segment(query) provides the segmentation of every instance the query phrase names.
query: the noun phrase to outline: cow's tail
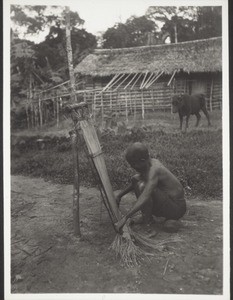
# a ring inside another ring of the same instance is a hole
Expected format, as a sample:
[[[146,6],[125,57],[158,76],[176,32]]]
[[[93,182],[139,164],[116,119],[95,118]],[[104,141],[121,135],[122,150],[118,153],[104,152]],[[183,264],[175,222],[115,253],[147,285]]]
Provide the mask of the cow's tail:
[[[204,96],[204,94],[200,94],[199,98],[200,100],[200,106],[201,108],[206,106],[205,94]]]

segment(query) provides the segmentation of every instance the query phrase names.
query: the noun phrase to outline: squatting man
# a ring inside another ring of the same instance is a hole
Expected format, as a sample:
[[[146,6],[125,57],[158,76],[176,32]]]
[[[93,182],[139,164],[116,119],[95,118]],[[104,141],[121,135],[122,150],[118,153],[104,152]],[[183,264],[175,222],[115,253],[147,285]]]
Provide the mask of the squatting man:
[[[158,217],[162,217],[165,219],[164,224],[164,230],[169,231],[174,231],[174,228],[178,228],[179,219],[186,213],[186,202],[184,198],[184,190],[181,184],[177,178],[158,160],[150,157],[149,152],[146,146],[139,142],[135,142],[127,148],[125,157],[130,166],[138,173],[132,177],[130,185],[127,187],[116,196],[116,200],[119,206],[122,197],[132,191],[136,194],[137,200],[133,206],[124,217],[115,224],[116,230],[120,231],[128,219],[132,217],[136,212],[141,211],[142,215],[142,223],[149,224],[153,223],[153,216]]]

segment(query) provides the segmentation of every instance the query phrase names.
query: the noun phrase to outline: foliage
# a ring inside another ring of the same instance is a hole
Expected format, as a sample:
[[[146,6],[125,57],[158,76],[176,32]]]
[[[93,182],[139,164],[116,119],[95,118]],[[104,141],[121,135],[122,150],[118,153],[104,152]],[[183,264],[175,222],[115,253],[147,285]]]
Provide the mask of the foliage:
[[[197,20],[195,28],[196,36],[197,39],[213,37],[222,35],[222,11],[220,6],[215,6],[213,7],[198,7],[197,10]]]
[[[221,7],[215,6],[211,7],[199,6],[192,7],[186,6],[173,7],[163,6],[150,6],[145,15],[150,19],[164,23],[161,29],[161,35],[169,36],[172,43],[214,37],[221,36]]]
[[[29,6],[11,5],[11,12],[12,25],[11,32],[11,93],[12,105],[25,103],[29,90],[31,94],[33,89],[44,89],[68,80],[68,71],[66,47],[66,39],[64,23],[64,8],[55,6]],[[96,45],[96,41],[95,36],[78,27],[84,23],[76,12],[70,12],[70,21],[72,28],[71,34],[74,64],[78,64]],[[49,32],[44,41],[38,44],[36,44],[25,39],[23,40],[18,37],[20,30],[25,29],[25,38],[30,38],[30,35],[36,34],[40,31],[45,30],[45,27],[49,28]]]
[[[148,34],[156,32],[156,24],[151,20],[149,20],[144,16],[140,17],[132,17],[127,20],[125,24],[121,23],[116,24],[114,27],[108,29],[103,35],[104,42],[103,43],[103,48],[117,48],[130,47],[139,46],[147,44],[148,38]]]
[[[124,23],[119,23],[107,30],[103,35],[104,40],[103,45],[104,48],[116,48],[131,47],[152,44],[163,44],[169,36],[171,43],[174,43],[186,41],[221,36],[221,7],[215,6],[216,7],[194,6],[193,7],[187,6],[150,6],[144,16],[140,17],[131,17]]]
[[[57,27],[65,27],[65,7],[59,6],[41,6],[19,5],[11,5],[11,18],[13,25],[14,33],[17,35],[21,31],[23,26],[25,37],[29,37],[31,33],[32,34],[36,34],[40,31],[44,30],[48,27],[54,26]],[[70,15],[70,22],[72,27],[78,26],[83,24],[85,20],[82,20],[77,12],[72,12],[71,10]]]
[[[123,136],[108,135],[101,137],[101,142],[105,155],[105,159],[110,178],[114,189],[120,189],[125,187],[133,174],[133,172],[126,163],[124,157],[124,152],[130,143],[140,140],[147,145],[153,157],[156,157],[164,163],[179,179],[185,188],[193,195],[201,195],[204,197],[222,196],[222,151],[221,146],[222,134],[221,130],[215,131],[194,131],[186,134],[180,133],[167,133],[161,131],[137,132]],[[24,142],[20,144],[20,140],[12,143],[12,161],[11,166],[13,174],[20,174],[34,176],[40,176],[61,183],[73,184],[73,167],[70,140],[65,138],[57,138],[50,141],[49,147],[45,150],[37,150],[35,141],[37,137],[25,138]],[[91,170],[90,165],[82,150],[80,153],[80,170],[81,184],[86,185],[97,185],[96,181]],[[83,148],[79,145],[79,149]]]

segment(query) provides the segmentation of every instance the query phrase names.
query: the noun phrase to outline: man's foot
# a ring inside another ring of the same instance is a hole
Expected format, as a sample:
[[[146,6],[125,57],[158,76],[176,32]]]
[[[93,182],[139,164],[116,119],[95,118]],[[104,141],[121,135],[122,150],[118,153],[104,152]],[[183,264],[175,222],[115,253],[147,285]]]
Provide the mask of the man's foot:
[[[154,221],[153,217],[149,218],[144,218],[146,217],[142,216],[136,219],[132,220],[131,219],[132,224],[138,225],[138,224],[142,225],[140,224],[145,225],[149,225],[154,223]]]
[[[166,220],[166,218],[164,217],[155,217],[154,215],[153,219],[154,218],[155,223],[160,224],[164,223]]]
[[[178,232],[178,231],[182,225],[181,221],[177,220],[169,220],[165,221],[165,222],[163,226],[164,231],[172,233]]]

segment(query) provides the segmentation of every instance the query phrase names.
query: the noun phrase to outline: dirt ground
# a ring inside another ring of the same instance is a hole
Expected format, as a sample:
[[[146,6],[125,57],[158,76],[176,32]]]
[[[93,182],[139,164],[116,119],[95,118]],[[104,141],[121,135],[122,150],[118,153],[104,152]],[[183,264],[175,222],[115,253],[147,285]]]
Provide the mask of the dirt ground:
[[[39,179],[20,176],[12,176],[11,219],[11,287],[12,293],[144,293],[179,294],[222,294],[222,199],[205,199],[188,197],[188,210],[182,221],[182,226],[178,233],[167,233],[162,231],[159,224],[153,224],[156,233],[155,240],[164,240],[171,236],[178,237],[183,241],[167,244],[161,252],[156,252],[149,259],[145,259],[140,266],[132,268],[126,268],[121,265],[119,260],[109,248],[114,238],[115,234],[106,210],[100,199],[100,192],[95,188],[81,188],[81,196],[80,203],[82,240],[77,240],[73,234],[72,205],[72,185],[59,185]],[[122,200],[122,211],[128,209],[133,203],[133,196],[129,195]]]

